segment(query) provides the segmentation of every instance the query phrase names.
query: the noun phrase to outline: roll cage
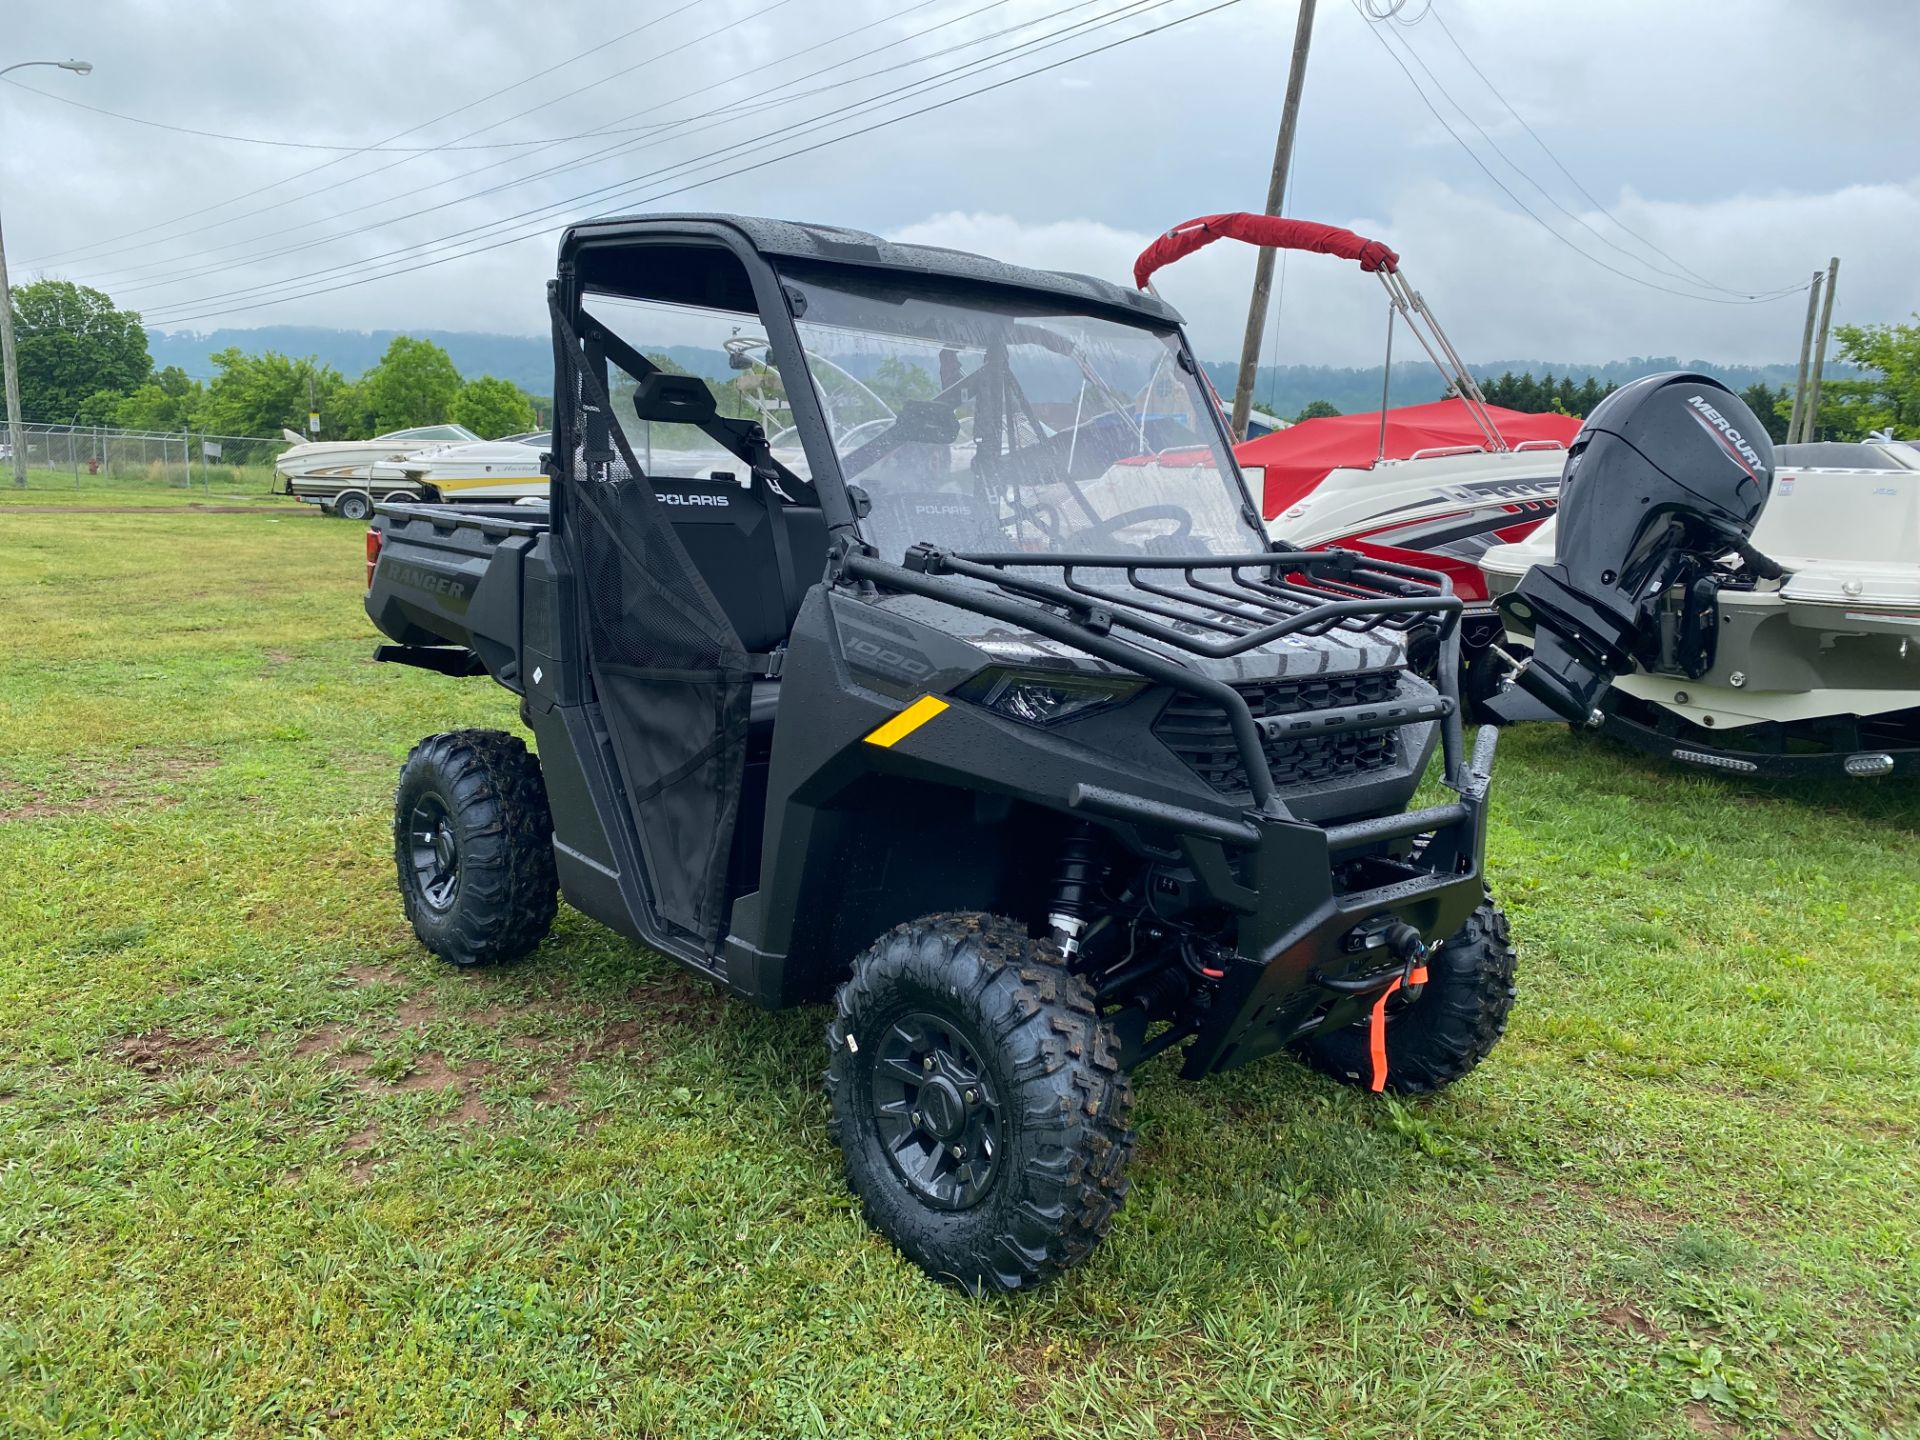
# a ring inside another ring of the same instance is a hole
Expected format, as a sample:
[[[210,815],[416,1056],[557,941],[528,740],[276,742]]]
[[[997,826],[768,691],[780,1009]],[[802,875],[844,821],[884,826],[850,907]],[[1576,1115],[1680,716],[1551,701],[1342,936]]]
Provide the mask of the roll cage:
[[[689,215],[639,217],[584,223],[566,232],[551,298],[557,318],[639,379],[657,368],[582,309],[589,294],[707,306],[758,314],[765,328],[768,356],[786,384],[795,427],[813,471],[810,482],[835,541],[834,557],[862,548],[855,505],[823,404],[812,383],[796,384],[810,369],[793,321],[804,316],[805,290],[782,279],[778,261],[920,277],[961,290],[987,287],[1041,297],[1125,322],[1175,331],[1181,365],[1199,371],[1182,333],[1179,314],[1155,297],[1088,277],[1012,266],[967,253],[891,243],[853,231],[744,217]],[[1259,510],[1236,466],[1230,466],[1236,498],[1251,527],[1260,529]],[[738,430],[723,420],[699,428],[744,461]],[[732,277],[697,263],[701,251],[723,251],[739,264]],[[1207,420],[1224,456],[1232,455],[1223,419],[1210,405]],[[580,437],[564,434],[564,412],[555,437],[555,452],[564,454]],[[1035,342],[1059,350],[1050,336]],[[649,253],[666,263],[648,265]]]

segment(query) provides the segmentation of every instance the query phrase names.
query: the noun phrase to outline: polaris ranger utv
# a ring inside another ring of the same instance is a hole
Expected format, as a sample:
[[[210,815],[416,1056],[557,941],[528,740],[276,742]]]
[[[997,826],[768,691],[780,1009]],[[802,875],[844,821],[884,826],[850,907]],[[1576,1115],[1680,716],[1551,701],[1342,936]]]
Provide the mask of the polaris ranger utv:
[[[1334,1079],[1376,1091],[1429,1092],[1465,1076],[1500,1038],[1513,996],[1514,952],[1481,875],[1494,730],[1466,751],[1455,684],[1460,604],[1441,574],[1349,554],[1272,548],[1174,311],[1149,293],[819,226],[717,216],[649,216],[581,224],[566,232],[550,293],[556,364],[550,511],[383,504],[369,539],[368,613],[390,640],[381,659],[492,678],[520,694],[539,760],[507,733],[462,731],[424,739],[401,772],[393,835],[403,903],[423,944],[458,966],[512,960],[541,941],[561,893],[578,909],[768,1008],[832,999],[827,1082],[847,1178],[871,1223],[932,1275],[972,1288],[1017,1289],[1078,1263],[1107,1230],[1126,1192],[1131,1067],[1175,1049],[1192,1079],[1292,1048]],[[678,372],[661,351],[704,338],[735,372],[725,384]],[[1436,749],[1450,800],[1408,809]],[[1438,647],[1437,689],[1409,668],[1409,650]]]

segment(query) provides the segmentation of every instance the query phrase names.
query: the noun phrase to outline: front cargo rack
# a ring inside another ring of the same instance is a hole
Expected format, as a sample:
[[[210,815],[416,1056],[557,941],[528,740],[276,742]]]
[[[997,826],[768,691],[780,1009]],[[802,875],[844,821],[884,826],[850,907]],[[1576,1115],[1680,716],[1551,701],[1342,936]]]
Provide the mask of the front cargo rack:
[[[1457,680],[1460,602],[1446,576],[1435,571],[1338,550],[1274,550],[1245,556],[1169,556],[954,552],[920,543],[896,566],[856,550],[845,555],[840,568],[846,577],[940,600],[1047,636],[1209,703],[1225,715],[1252,800],[1267,811],[1279,803],[1266,743],[1307,727],[1323,735],[1441,722],[1446,782],[1457,791],[1467,784]],[[1437,627],[1436,695],[1430,698],[1344,705],[1308,716],[1254,716],[1245,695],[1224,681],[1199,673],[1161,648],[1205,659],[1227,659],[1288,637],[1384,629],[1404,634],[1429,623]]]
[[[918,544],[905,554],[905,568],[932,575],[948,574],[990,583],[1007,592],[1062,607],[1080,624],[1100,634],[1118,627],[1205,658],[1227,658],[1294,634],[1321,635],[1334,630],[1412,629],[1434,614],[1448,630],[1463,607],[1442,573],[1341,551],[1274,551],[1238,556],[1094,556],[1027,553],[963,554]],[[1178,587],[1156,582],[1174,571],[1186,582]],[[1030,573],[1042,570],[1059,571],[1058,582]]]

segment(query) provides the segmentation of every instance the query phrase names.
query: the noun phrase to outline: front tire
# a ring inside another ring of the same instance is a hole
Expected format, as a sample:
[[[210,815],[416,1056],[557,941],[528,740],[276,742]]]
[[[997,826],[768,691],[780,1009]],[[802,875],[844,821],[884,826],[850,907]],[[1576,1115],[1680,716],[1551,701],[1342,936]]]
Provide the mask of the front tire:
[[[1127,1122],[1133,1098],[1112,1027],[1100,1017],[1086,982],[1068,972],[1052,944],[1034,941],[1014,922],[983,914],[939,914],[896,927],[855,960],[852,976],[837,992],[827,1077],[835,1138],[842,1148],[847,1184],[862,1201],[866,1221],[932,1277],[969,1290],[1013,1291],[1046,1281],[1085,1259],[1108,1229],[1127,1192],[1124,1170],[1135,1141]]]
[[[519,738],[497,731],[465,730],[431,736],[416,745],[402,768],[395,803],[394,834],[396,869],[406,914],[423,946],[460,968],[516,960],[533,950],[546,935],[558,908],[550,810],[538,762]]]
[[[348,491],[341,494],[335,502],[335,513],[346,520],[357,523],[367,520],[372,514],[372,501],[370,496],[361,491]]]
[[[1516,993],[1514,979],[1516,956],[1504,912],[1488,897],[1455,935],[1438,947],[1426,962],[1430,979],[1413,1001],[1389,997],[1385,1020],[1386,1090],[1400,1094],[1432,1094],[1463,1078],[1487,1056],[1502,1037]],[[1366,1089],[1372,1080],[1369,1023],[1365,1020],[1334,1031],[1314,1034],[1301,1047],[1310,1065],[1333,1078]]]

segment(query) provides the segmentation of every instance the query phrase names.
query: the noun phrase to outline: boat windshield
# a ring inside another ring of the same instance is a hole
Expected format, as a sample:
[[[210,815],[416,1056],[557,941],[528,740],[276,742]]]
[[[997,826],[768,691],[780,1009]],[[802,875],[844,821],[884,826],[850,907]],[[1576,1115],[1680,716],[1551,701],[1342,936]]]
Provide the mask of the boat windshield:
[[[468,443],[477,441],[481,438],[462,426],[455,424],[444,424],[420,427],[392,432],[375,437],[376,441],[415,441],[423,443]]]
[[[958,550],[1083,554],[1240,555],[1265,548],[1203,382],[1187,368],[1173,330],[1081,313],[1047,297],[1004,290],[897,280],[794,266],[787,273],[804,297],[796,324],[844,476],[867,538],[890,561],[920,541]],[[847,404],[845,377],[854,377],[877,404]]]

